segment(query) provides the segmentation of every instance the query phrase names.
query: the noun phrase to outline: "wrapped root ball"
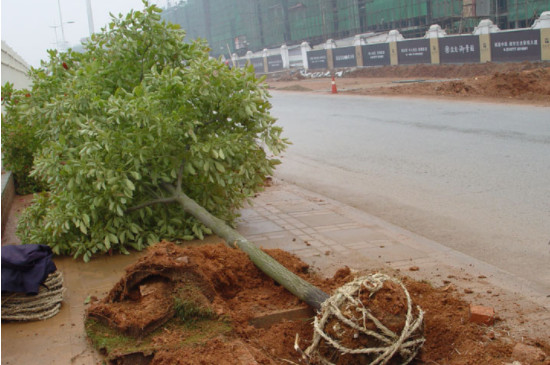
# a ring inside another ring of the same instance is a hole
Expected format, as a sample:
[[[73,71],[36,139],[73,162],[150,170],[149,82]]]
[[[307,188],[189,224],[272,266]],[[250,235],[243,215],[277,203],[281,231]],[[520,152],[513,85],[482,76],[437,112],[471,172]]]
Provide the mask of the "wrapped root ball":
[[[358,278],[338,289],[333,296],[324,302],[321,310],[314,320],[314,335],[312,344],[304,353],[313,363],[342,365],[359,364],[406,364],[413,360],[425,341],[423,334],[423,311],[418,307],[414,307],[407,289],[400,281],[379,273]]]

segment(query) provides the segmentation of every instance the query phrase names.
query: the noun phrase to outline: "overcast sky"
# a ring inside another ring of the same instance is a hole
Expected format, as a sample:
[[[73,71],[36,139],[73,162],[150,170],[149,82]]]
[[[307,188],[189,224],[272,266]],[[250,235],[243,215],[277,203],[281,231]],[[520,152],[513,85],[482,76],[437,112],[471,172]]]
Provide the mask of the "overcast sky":
[[[80,43],[80,39],[89,36],[89,32],[86,0],[1,0],[1,38],[31,66],[38,67],[42,59],[48,59],[46,50],[56,48],[56,30],[58,40],[61,40],[61,34],[58,1],[60,5],[65,37],[70,46]],[[91,0],[93,18],[95,33],[110,22],[110,12],[116,15],[128,13],[131,9],[138,10],[143,9],[143,4],[141,0]],[[150,0],[150,3],[154,3],[162,7],[166,7],[167,0]],[[66,22],[75,22],[70,24]]]

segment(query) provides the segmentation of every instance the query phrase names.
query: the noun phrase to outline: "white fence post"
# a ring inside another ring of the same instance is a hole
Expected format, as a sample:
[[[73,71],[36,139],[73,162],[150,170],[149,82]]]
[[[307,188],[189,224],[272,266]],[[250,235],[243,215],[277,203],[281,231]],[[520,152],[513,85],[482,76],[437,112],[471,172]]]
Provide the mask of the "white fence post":
[[[550,28],[550,11],[544,11],[540,16],[534,23],[532,26],[532,29],[537,29]]]
[[[288,46],[285,44],[283,44],[280,49],[281,53],[282,60],[284,69],[289,69],[290,67],[290,63]]]
[[[308,42],[302,42],[301,45],[301,52],[302,56],[303,66],[305,70],[308,70],[309,67],[308,63],[307,52],[311,50],[311,48]]]
[[[269,68],[268,61],[269,52],[267,48],[264,48],[262,54],[263,58],[264,72],[267,73],[269,72]]]
[[[442,29],[440,25],[436,24],[433,25],[432,24],[427,32],[426,31],[425,38],[431,39],[432,38],[438,38],[447,36],[447,33]]]

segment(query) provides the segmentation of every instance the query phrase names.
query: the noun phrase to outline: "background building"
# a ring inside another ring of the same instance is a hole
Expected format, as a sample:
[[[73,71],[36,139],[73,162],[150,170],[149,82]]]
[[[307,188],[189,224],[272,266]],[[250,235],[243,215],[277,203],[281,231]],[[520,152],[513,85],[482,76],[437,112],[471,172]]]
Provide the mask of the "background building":
[[[501,29],[529,27],[542,12],[550,10],[550,0],[300,0],[186,0],[165,9],[163,15],[166,20],[179,24],[186,30],[190,39],[202,38],[208,40],[214,56],[231,53],[243,55],[249,50],[258,51],[267,48],[279,47],[284,43],[290,46],[306,41],[313,45],[322,43],[329,39],[338,39],[369,32],[384,32],[396,28],[406,37],[416,37],[423,36],[431,24],[438,24],[449,34],[471,32],[481,19],[490,19]]]

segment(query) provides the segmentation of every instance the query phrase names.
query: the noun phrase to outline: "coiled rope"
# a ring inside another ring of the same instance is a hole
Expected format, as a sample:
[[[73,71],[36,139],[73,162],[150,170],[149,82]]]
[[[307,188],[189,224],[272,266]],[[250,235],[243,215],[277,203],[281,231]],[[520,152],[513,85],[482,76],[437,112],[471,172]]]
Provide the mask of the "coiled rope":
[[[2,300],[1,316],[2,320],[18,321],[44,320],[54,316],[59,312],[65,289],[63,286],[63,276],[60,271],[56,271],[48,276],[42,286],[41,286],[37,295],[29,295],[22,293],[2,293]]]

